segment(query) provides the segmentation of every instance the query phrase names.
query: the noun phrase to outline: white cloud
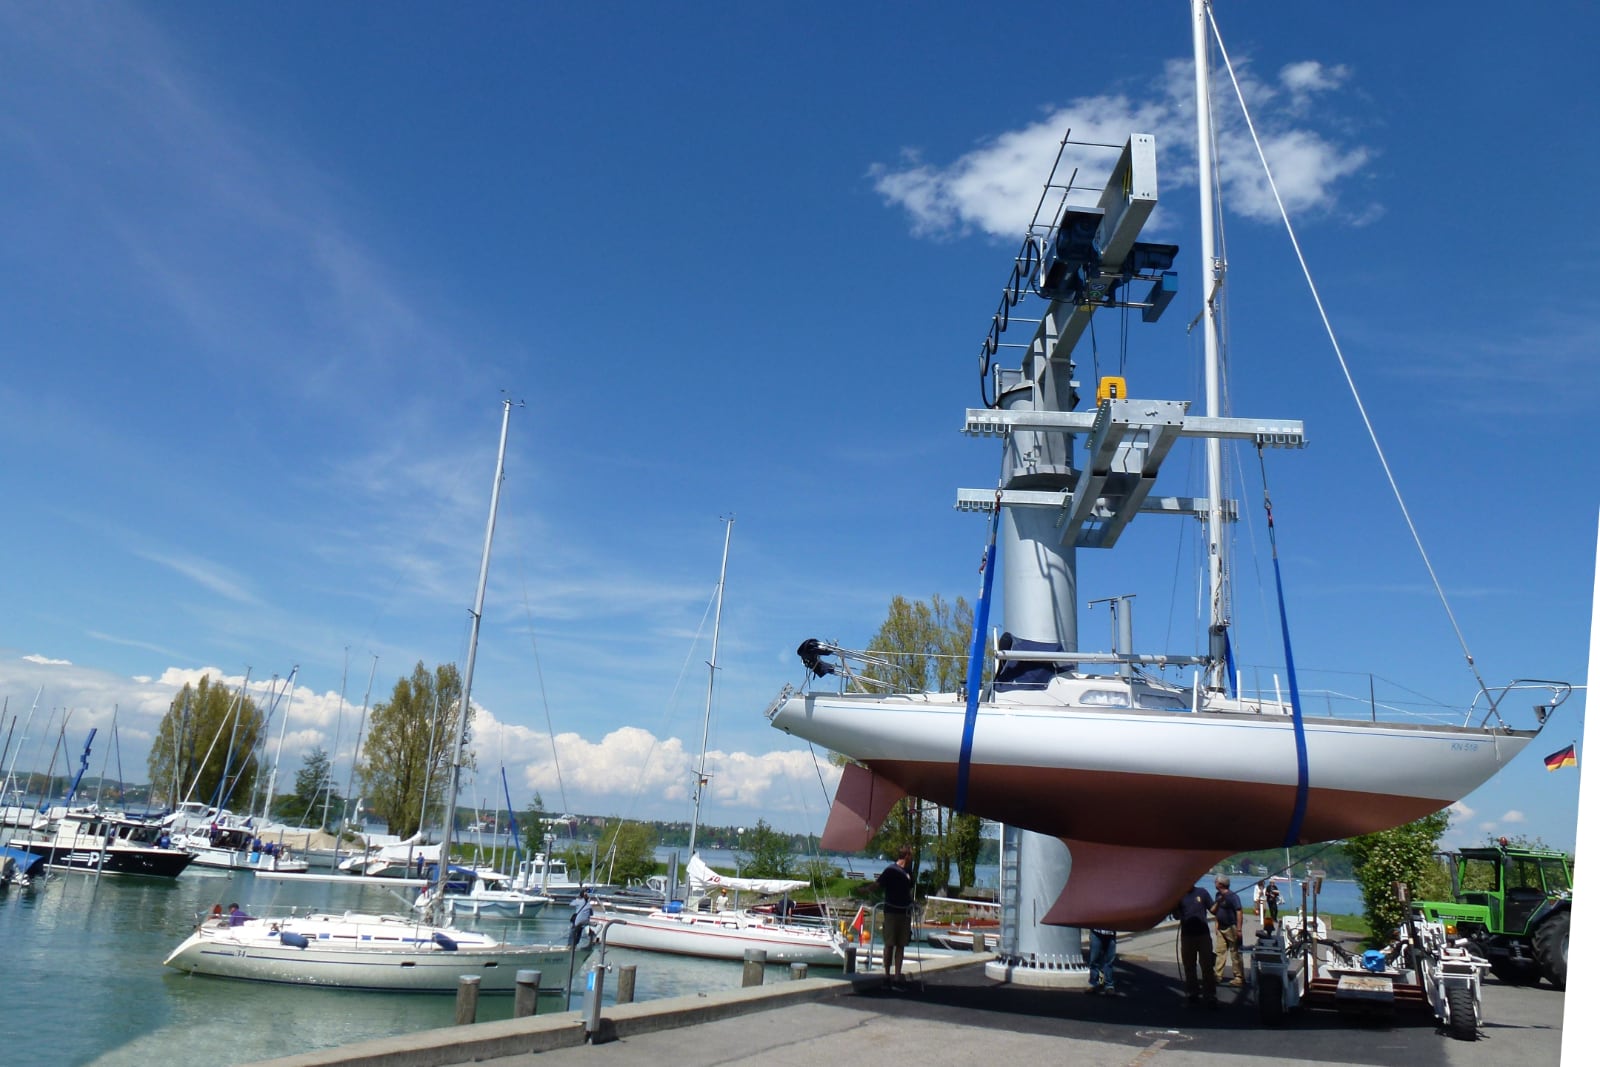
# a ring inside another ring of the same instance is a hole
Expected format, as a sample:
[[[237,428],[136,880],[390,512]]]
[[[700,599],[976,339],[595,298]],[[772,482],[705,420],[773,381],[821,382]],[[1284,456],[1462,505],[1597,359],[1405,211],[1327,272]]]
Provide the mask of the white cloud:
[[[1463,801],[1457,801],[1449,806],[1449,810],[1456,821],[1469,821],[1476,815],[1476,810],[1468,805]]]
[[[1338,89],[1348,80],[1350,72],[1348,67],[1341,65],[1327,66],[1315,60],[1307,60],[1289,64],[1280,69],[1279,81],[1296,97],[1308,97],[1314,94]]]
[[[1501,824],[1512,825],[1523,823],[1527,821],[1524,813],[1518,810],[1513,809],[1506,812],[1499,820]]]
[[[999,134],[944,167],[926,162],[916,150],[907,150],[898,165],[877,164],[868,171],[877,192],[909,213],[913,232],[921,236],[977,231],[998,237],[1020,237],[1029,222],[1063,135],[1070,131],[1072,141],[1121,145],[1133,131],[1155,134],[1161,161],[1160,183],[1165,189],[1194,183],[1192,66],[1180,60],[1167,63],[1164,97],[1138,106],[1120,94],[1078,98],[1037,122]],[[1283,94],[1277,86],[1251,79],[1247,62],[1235,66],[1285,205],[1293,213],[1328,212],[1337,206],[1336,183],[1362,170],[1372,156],[1365,147],[1343,145],[1299,121],[1311,95],[1337,90],[1348,77],[1348,69],[1307,61],[1283,67],[1279,80],[1291,99],[1276,111],[1264,106]],[[1220,90],[1215,107],[1219,170],[1230,211],[1258,220],[1276,220],[1278,212],[1230,89]],[[1108,151],[1068,146],[1053,183],[1091,189],[1103,180],[1113,158]],[[1372,218],[1375,210],[1370,205],[1348,213],[1355,218]]]
[[[692,775],[698,744],[631,726],[614,730],[594,742],[573,731],[556,735],[559,775],[547,731],[503,721],[477,702],[472,747],[477,757],[477,779],[463,783],[463,799],[501,802],[498,767],[507,766],[514,807],[524,805],[537,790],[550,811],[563,804],[576,812],[646,819],[688,819],[692,810]],[[0,692],[43,692],[19,768],[48,763],[48,753],[34,760],[39,737],[55,736],[46,719],[59,723],[61,709],[73,709],[68,736],[79,745],[90,727],[100,728],[96,753],[115,743],[126,778],[143,782],[149,747],[179,691],[204,677],[233,691],[245,682],[242,673],[213,667],[168,667],[155,677],[124,677],[31,653],[0,659]],[[756,752],[716,750],[707,753],[708,786],[703,802],[704,822],[752,824],[759,817],[781,827],[819,831],[841,771],[805,748]],[[345,792],[359,730],[371,728],[370,707],[363,727],[361,701],[297,684],[289,694],[281,677],[250,678],[248,694],[262,711],[274,711],[267,732],[265,760],[281,763],[276,788],[280,794],[289,789],[306,753],[320,748],[332,757],[336,785]],[[20,735],[29,710],[13,699]],[[374,703],[388,696],[374,693]],[[117,729],[111,741],[113,714]]]
[[[194,557],[180,557],[141,551],[135,554],[169,569],[218,595],[241,604],[253,606],[259,605],[259,599],[246,589],[243,581],[226,568],[207,560]]]
[[[559,804],[559,790],[565,787],[568,805],[586,811],[617,812],[624,817],[686,819],[692,812],[694,753],[678,738],[661,739],[641,728],[623,726],[594,743],[575,733],[561,733],[554,739],[560,770],[548,750],[526,762],[520,773],[522,787],[539,792],[549,808]],[[703,817],[712,822],[732,818],[742,822],[760,813],[821,811],[841,772],[824,762],[821,767],[821,784],[810,751],[781,750],[759,753],[708,751],[706,765],[709,782],[702,803]]]

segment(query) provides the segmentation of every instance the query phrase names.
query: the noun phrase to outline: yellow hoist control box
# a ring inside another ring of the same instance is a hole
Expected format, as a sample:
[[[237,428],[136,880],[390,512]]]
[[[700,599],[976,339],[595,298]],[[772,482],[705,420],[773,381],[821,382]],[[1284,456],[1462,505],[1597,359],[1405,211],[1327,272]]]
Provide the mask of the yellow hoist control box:
[[[1097,406],[1108,400],[1119,399],[1125,399],[1127,394],[1126,380],[1122,377],[1108,376],[1100,379],[1098,384],[1096,398]]]

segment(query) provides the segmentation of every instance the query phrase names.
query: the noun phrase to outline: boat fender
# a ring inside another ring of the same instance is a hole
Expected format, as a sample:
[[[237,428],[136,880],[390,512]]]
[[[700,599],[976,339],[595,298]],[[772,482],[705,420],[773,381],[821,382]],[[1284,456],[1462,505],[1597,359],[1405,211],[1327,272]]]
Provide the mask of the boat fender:
[[[458,947],[457,942],[441,932],[436,931],[433,935],[432,939],[434,943],[438,944],[443,951],[456,951]]]
[[[309,941],[304,935],[291,931],[282,931],[279,936],[282,944],[287,946],[302,949],[309,947]]]

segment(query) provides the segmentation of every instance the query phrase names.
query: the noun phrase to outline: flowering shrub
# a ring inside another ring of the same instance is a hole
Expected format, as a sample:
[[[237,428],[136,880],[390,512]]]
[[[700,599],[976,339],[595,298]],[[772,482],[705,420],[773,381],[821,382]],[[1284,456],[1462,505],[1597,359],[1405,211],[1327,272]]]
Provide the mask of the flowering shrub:
[[[1435,858],[1438,842],[1450,824],[1447,808],[1397,828],[1348,839],[1344,847],[1354,863],[1354,874],[1361,887],[1368,924],[1376,941],[1388,941],[1396,929],[1408,918],[1409,907],[1400,902],[1395,890],[1396,882],[1408,886],[1410,900],[1449,899],[1450,890],[1447,876]]]

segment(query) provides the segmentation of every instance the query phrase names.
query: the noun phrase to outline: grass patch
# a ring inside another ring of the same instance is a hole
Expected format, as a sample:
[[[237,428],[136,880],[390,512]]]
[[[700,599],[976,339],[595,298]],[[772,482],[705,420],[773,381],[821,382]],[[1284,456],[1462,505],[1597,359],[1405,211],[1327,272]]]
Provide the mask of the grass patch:
[[[1365,939],[1371,940],[1371,931],[1364,915],[1359,915],[1332,913],[1319,913],[1319,917],[1326,923],[1330,931],[1357,935]]]

